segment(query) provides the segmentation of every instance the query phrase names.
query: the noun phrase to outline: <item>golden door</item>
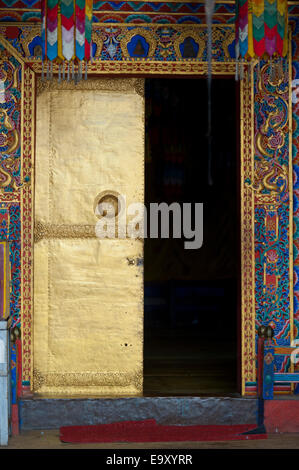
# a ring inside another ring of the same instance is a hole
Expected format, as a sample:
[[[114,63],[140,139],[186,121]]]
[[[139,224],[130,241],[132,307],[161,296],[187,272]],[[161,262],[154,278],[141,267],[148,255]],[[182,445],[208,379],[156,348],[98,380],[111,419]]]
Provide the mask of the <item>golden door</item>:
[[[96,78],[78,82],[38,82],[36,135],[34,281],[34,392],[43,396],[125,396],[142,394],[143,368],[143,265],[133,261],[143,256],[143,241],[128,238],[100,239],[96,237],[95,226],[98,220],[94,210],[101,193],[118,193],[126,196],[127,206],[132,202],[143,202],[144,194],[144,81],[139,79],[107,79]]]

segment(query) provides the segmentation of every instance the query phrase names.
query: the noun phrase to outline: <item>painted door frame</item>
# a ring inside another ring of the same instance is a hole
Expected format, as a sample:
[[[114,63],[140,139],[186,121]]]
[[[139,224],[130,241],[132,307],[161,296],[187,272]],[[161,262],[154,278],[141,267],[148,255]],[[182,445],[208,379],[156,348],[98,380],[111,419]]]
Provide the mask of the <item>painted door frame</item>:
[[[256,391],[256,330],[259,325],[274,322],[278,346],[289,344],[294,335],[293,302],[293,191],[292,178],[291,91],[291,51],[285,63],[281,81],[272,76],[268,63],[244,65],[244,77],[240,84],[240,141],[241,259],[241,391],[242,395],[254,395]],[[22,362],[20,372],[20,396],[31,396],[33,388],[32,332],[34,319],[33,304],[34,177],[36,76],[46,71],[39,57],[34,55],[36,45],[40,45],[40,27],[26,23],[13,25],[3,23],[0,38],[0,69],[5,90],[0,106],[4,111],[2,122],[2,134],[10,135],[10,139],[4,150],[0,172],[2,176],[0,200],[1,208],[10,215],[10,224],[6,235],[11,244],[10,252],[12,271],[11,306],[12,328],[21,329],[22,347]],[[106,76],[201,76],[207,74],[206,49],[206,25],[118,24],[116,59],[112,60],[106,55],[104,38],[107,25],[98,23],[93,27],[93,42],[95,46],[95,59],[88,67],[88,75]],[[234,26],[227,24],[213,25],[213,74],[235,76],[234,41]],[[148,46],[147,57],[135,57],[130,44],[137,34]],[[184,58],[184,40],[190,36],[198,47],[197,57],[192,59]],[[289,366],[281,362],[277,363],[278,370],[285,369]],[[56,80],[59,72],[58,66],[54,64],[53,73]],[[276,391],[290,392],[291,388],[287,387]],[[280,111],[275,114],[275,107]]]

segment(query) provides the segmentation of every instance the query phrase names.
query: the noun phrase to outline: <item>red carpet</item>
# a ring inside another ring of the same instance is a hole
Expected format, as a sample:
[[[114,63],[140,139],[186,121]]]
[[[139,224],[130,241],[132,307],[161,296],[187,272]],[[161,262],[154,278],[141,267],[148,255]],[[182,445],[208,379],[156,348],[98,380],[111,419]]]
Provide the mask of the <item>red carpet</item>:
[[[68,426],[60,428],[60,439],[62,442],[77,443],[96,443],[119,442],[158,442],[201,441],[218,441],[235,440],[258,439],[266,439],[268,434],[250,434],[246,435],[242,434],[257,428],[257,424],[234,425],[230,426],[224,425],[193,425],[189,426],[181,425],[158,425],[155,420],[145,420],[143,421],[125,421],[116,423],[84,426]]]

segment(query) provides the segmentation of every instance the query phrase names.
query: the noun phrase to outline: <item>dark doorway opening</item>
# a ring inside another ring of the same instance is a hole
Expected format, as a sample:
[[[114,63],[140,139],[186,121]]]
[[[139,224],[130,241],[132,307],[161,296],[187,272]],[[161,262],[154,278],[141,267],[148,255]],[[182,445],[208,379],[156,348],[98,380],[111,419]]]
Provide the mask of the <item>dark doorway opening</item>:
[[[238,393],[239,281],[240,276],[239,247],[239,204],[238,105],[236,85],[233,78],[212,79],[212,157],[210,162],[212,185],[208,179],[209,166],[207,128],[208,102],[206,81],[202,79],[154,79],[146,79],[145,200],[148,211],[151,203],[192,203],[203,203],[203,246],[198,249],[184,249],[184,238],[146,238],[144,246],[144,394],[148,396],[201,395],[233,395]]]

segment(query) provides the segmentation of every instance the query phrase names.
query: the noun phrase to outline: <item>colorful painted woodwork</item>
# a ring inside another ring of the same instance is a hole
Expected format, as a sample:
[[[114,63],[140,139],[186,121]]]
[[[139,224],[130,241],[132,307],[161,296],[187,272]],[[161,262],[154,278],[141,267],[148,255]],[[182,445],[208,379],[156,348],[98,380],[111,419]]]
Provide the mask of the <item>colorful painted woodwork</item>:
[[[275,343],[273,339],[274,331],[270,326],[266,327],[260,327],[258,331],[259,336],[258,341],[257,359],[258,369],[257,375],[258,377],[258,395],[261,400],[270,400],[274,398],[274,387],[275,383],[280,383],[295,384],[299,383],[299,373],[293,372],[288,372],[280,373],[275,371],[275,356],[285,355],[290,356],[297,353],[298,349],[295,347],[281,348],[283,347],[275,347]]]
[[[297,229],[298,203],[298,124],[299,108],[294,96],[292,106],[289,100],[289,73],[292,80],[299,80],[298,32],[299,28],[298,17],[289,17],[293,40],[292,52],[293,56],[292,71],[285,60],[283,68],[284,78],[280,83],[276,82],[265,62],[261,63],[261,75],[255,66],[252,113],[255,124],[253,145],[258,149],[254,156],[255,177],[250,180],[250,174],[244,174],[244,183],[254,190],[253,203],[243,212],[246,219],[254,209],[255,227],[254,239],[255,249],[255,284],[253,288],[256,295],[256,318],[248,317],[249,304],[248,299],[244,302],[245,320],[245,344],[252,344],[252,325],[273,324],[275,331],[275,346],[288,347],[292,339],[299,337],[299,319],[298,246],[299,234]],[[21,295],[23,300],[24,311],[23,320],[26,358],[23,379],[23,387],[29,386],[30,374],[29,358],[30,342],[27,330],[30,326],[30,229],[30,170],[28,165],[32,132],[29,128],[34,74],[29,66],[39,74],[41,69],[39,49],[41,38],[38,25],[37,32],[30,23],[26,25],[0,25],[0,34],[5,38],[6,46],[1,48],[2,61],[1,72],[3,77],[5,101],[0,103],[2,111],[2,131],[1,180],[5,185],[1,191],[1,240],[10,240],[11,279],[12,287],[10,306],[14,324],[21,325]],[[195,23],[204,22],[204,14],[199,15],[201,6],[197,4],[191,17],[192,27],[183,24],[184,20],[178,25],[178,19],[186,18],[190,12],[179,10],[180,14],[171,17],[171,10],[166,11],[173,23],[158,23],[158,15],[148,15],[149,20],[145,21],[142,8],[149,12],[153,5],[140,2],[140,9],[135,2],[135,17],[130,10],[125,13],[121,2],[111,3],[102,4],[110,13],[104,13],[99,8],[94,15],[94,21],[100,18],[105,24],[93,25],[93,39],[96,57],[93,72],[102,67],[101,72],[117,70],[129,74],[131,70],[152,73],[163,73],[163,67],[173,67],[173,74],[180,67],[186,73],[198,73],[198,68],[206,59],[205,47],[202,43],[204,34]],[[293,153],[294,185],[294,311],[291,304],[292,286],[290,256],[292,238],[289,229],[290,206],[289,177],[285,172],[291,147]],[[221,62],[233,65],[234,53],[234,37],[230,38],[227,44],[222,40],[227,37],[220,28],[213,38],[213,59],[216,68]],[[253,367],[254,359],[254,346],[244,346],[244,375],[246,383],[245,392],[256,394],[256,381]],[[275,357],[276,373],[289,373],[291,360],[287,356]],[[196,46],[196,57],[184,58],[184,42],[190,36]],[[134,41],[137,35],[141,37],[140,42],[145,53],[144,58],[134,54]],[[25,134],[24,157],[27,162],[23,169],[25,173],[21,178],[21,133]],[[271,104],[273,100],[278,111],[279,125],[275,126],[269,115],[274,109]],[[293,113],[293,136],[290,142],[288,135],[288,113]],[[25,232],[26,243],[21,245],[21,217],[28,222]],[[13,21],[30,18],[36,13],[33,7],[27,17],[13,16],[22,14],[11,12]],[[219,24],[224,22],[224,18],[233,18],[232,8],[224,5],[222,11],[231,13],[230,17],[215,17]],[[26,117],[21,128],[21,96]],[[275,195],[262,184],[276,185]],[[21,212],[20,208],[21,188],[24,194],[23,202],[27,201]],[[242,82],[244,89],[251,93],[246,76]],[[277,385],[276,391],[289,391],[290,387]],[[251,109],[250,98],[245,102],[248,113]],[[16,6],[24,9],[25,2],[16,2]],[[158,4],[160,9],[170,8],[168,4]],[[117,11],[122,12],[117,23],[115,19]],[[6,52],[8,43],[14,53]],[[21,258],[21,246],[27,261]],[[248,286],[248,272],[244,270],[246,280]],[[23,82],[25,93],[20,95]],[[40,9],[40,4],[35,2],[34,7]],[[166,14],[161,12],[160,18],[166,18]],[[245,142],[245,151],[251,140]],[[21,66],[22,59],[24,64],[22,73]],[[186,4],[185,8],[192,8]]]

